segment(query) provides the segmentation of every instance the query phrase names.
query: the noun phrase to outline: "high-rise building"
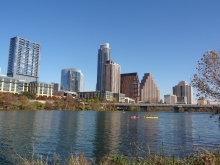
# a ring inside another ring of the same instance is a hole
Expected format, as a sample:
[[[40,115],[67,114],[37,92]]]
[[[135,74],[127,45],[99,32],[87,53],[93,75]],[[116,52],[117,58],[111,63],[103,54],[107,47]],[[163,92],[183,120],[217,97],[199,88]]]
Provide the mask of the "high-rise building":
[[[138,102],[139,101],[139,97],[140,93],[139,88],[140,83],[139,82],[138,74],[136,72],[134,73],[129,73],[121,74],[121,79],[120,92],[125,94],[125,96],[135,100],[135,102]]]
[[[192,97],[193,92],[192,87],[188,85],[186,81],[180,81],[179,84],[173,87],[173,94],[177,96],[177,100],[179,96],[180,97],[187,97],[187,104],[192,104],[193,102],[193,95]]]
[[[40,44],[27,40],[23,38],[19,37],[15,37],[11,38],[10,43],[9,55],[8,62],[7,76],[10,77],[16,78],[27,82],[38,81],[39,76],[40,56],[40,51],[41,47]]]
[[[78,70],[74,68],[69,68],[65,69],[62,69],[61,74],[61,81],[60,90],[74,92],[84,92],[85,90],[84,76],[83,75],[81,71],[82,70]]]
[[[120,72],[121,68],[119,64],[116,63],[111,60],[107,61],[106,60],[105,67],[105,89],[103,90],[108,91],[115,93],[120,93]]]
[[[141,79],[140,88],[140,100],[144,102],[154,103],[158,103],[160,100],[160,92],[158,88],[154,79],[153,78],[151,73],[145,73],[142,80]]]
[[[100,45],[100,49],[98,51],[98,56],[97,73],[97,79],[96,90],[99,91],[105,91],[105,67],[106,61],[109,61],[110,59],[110,52],[109,43],[105,43]]]

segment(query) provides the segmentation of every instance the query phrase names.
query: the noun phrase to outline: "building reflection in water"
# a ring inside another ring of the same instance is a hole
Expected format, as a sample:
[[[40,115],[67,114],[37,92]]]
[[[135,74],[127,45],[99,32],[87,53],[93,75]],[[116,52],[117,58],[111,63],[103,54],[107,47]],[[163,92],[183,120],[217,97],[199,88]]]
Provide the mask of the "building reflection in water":
[[[94,142],[93,157],[99,158],[104,156],[108,156],[115,153],[119,153],[118,152],[120,148],[121,138],[120,140],[121,131],[121,127],[120,129],[121,123],[121,113],[101,112],[99,112],[95,114],[97,114],[96,123],[96,129]]]

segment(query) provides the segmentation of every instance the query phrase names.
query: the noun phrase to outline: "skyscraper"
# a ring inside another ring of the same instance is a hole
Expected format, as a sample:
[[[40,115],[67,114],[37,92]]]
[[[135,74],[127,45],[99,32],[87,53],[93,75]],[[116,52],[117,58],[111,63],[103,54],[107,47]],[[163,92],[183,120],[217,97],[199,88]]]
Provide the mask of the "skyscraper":
[[[110,52],[109,43],[105,43],[100,45],[100,49],[98,51],[98,56],[97,73],[97,79],[96,90],[99,91],[105,91],[105,67],[106,61],[109,61],[110,59]]]
[[[138,75],[137,73],[124,73],[126,74],[121,74],[121,85],[120,89],[121,93],[124,93],[126,97],[127,97],[134,99],[137,103],[139,100],[139,93],[140,95],[139,87],[140,85]]]
[[[38,81],[39,76],[40,56],[40,51],[41,47],[40,44],[27,40],[23,38],[19,37],[15,37],[11,38],[10,43],[9,55],[8,62],[7,76],[19,79],[28,82],[34,81]]]
[[[178,98],[184,97],[188,97],[185,99],[187,100],[187,104],[191,104],[193,103],[193,99],[192,95],[193,91],[191,86],[188,85],[186,81],[180,81],[179,84],[173,87],[173,94],[177,96],[177,100],[178,102]]]
[[[116,63],[111,60],[107,61],[106,60],[105,69],[105,89],[103,90],[108,91],[115,93],[120,93],[120,72],[121,68],[119,64]]]
[[[84,92],[85,90],[84,76],[83,75],[81,71],[82,70],[78,70],[74,68],[69,68],[65,69],[62,69],[61,74],[61,81],[60,90],[74,92]]]
[[[140,100],[145,102],[154,103],[158,103],[160,100],[160,92],[158,88],[154,79],[153,78],[151,73],[145,73],[142,80],[141,79],[140,88]]]

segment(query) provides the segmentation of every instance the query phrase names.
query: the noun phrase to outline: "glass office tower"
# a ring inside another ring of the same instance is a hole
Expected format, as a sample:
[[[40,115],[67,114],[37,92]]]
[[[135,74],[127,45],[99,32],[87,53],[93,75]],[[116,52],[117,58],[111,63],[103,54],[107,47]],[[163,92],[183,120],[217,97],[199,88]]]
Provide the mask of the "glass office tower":
[[[28,82],[34,81],[38,81],[39,76],[40,56],[40,51],[41,47],[40,44],[27,40],[23,38],[19,37],[16,36],[16,37],[10,39],[10,45],[8,63],[7,76],[19,79]]]
[[[69,68],[65,69],[62,69],[61,72],[61,81],[60,90],[74,92],[84,92],[85,90],[84,76],[83,75],[81,71],[82,70],[78,70],[74,68]]]
[[[105,67],[106,61],[109,61],[110,59],[110,52],[109,43],[105,43],[100,45],[100,49],[98,51],[98,56],[97,73],[97,78],[96,91],[105,91]]]

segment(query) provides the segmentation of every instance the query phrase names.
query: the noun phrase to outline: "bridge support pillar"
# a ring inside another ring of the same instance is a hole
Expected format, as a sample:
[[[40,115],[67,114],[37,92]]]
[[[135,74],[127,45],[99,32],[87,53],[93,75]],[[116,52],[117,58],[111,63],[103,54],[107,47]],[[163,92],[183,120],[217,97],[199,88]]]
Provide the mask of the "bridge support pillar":
[[[173,108],[173,112],[184,112],[184,108],[181,106],[174,106]]]

